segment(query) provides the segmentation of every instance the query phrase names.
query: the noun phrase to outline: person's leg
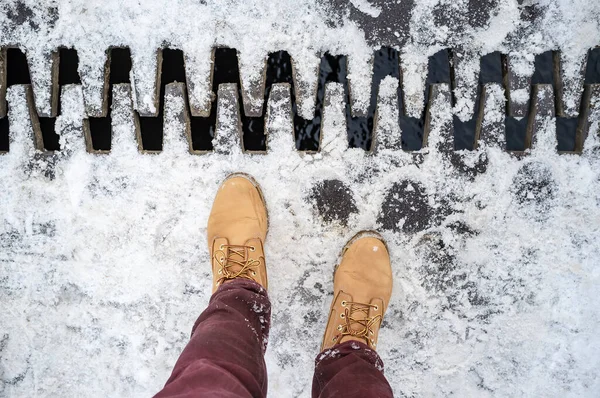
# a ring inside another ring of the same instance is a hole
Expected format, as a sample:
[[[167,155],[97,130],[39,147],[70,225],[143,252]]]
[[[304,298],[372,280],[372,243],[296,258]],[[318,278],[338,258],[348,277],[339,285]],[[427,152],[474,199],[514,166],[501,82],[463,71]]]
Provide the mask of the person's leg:
[[[379,397],[383,398],[394,397],[391,388],[383,373],[383,363],[375,351],[370,349],[363,343],[355,341],[346,341],[322,352],[317,356],[313,381],[312,396],[322,398],[335,397],[356,398]]]
[[[191,339],[178,360],[171,375],[164,388],[156,397],[265,397],[267,390],[267,374],[263,355],[267,345],[270,317],[270,303],[265,289],[256,282],[245,279],[240,279],[221,285],[211,299],[208,307],[200,316],[193,327]]]
[[[233,175],[228,178],[218,190],[208,222],[207,234],[213,274],[213,294],[208,307],[200,316],[193,327],[191,339],[176,364],[172,374],[162,391],[155,396],[159,398],[172,397],[184,398],[199,397],[265,397],[267,390],[267,374],[263,355],[267,345],[270,320],[270,304],[267,294],[267,276],[263,245],[267,231],[267,212],[262,193],[256,182],[247,175]]]
[[[392,390],[383,373],[383,363],[375,351],[377,345],[379,328],[391,297],[392,283],[391,265],[387,248],[380,236],[372,232],[363,232],[354,237],[344,248],[341,262],[337,268],[334,277],[334,296],[322,345],[322,352],[317,356],[312,391],[313,398],[346,397],[393,397]]]

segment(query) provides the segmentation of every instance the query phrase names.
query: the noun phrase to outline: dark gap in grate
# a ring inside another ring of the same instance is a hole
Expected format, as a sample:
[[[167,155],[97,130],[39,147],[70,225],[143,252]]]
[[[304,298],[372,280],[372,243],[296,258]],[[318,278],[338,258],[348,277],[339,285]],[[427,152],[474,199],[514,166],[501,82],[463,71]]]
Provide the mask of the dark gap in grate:
[[[7,48],[7,86],[9,87],[13,85],[26,84],[31,84],[29,69],[26,56],[19,48]]]
[[[499,52],[492,52],[494,53],[489,53],[481,57],[480,64],[480,69],[479,84],[483,85],[493,83],[503,84],[502,58],[502,54]]]
[[[161,86],[161,90],[163,93],[167,84],[175,82],[186,83],[185,65],[183,51],[167,48],[162,50],[162,65]]]
[[[38,117],[39,125],[42,135],[44,149],[48,151],[59,151],[60,149],[59,135],[55,131],[55,126],[56,118],[42,117]]]
[[[600,84],[600,46],[589,51],[587,64],[585,78],[585,85],[596,84]]]
[[[528,118],[527,116],[520,119],[514,117],[506,116],[505,120],[506,140],[506,149],[509,151],[523,151],[527,148],[525,148],[526,135],[528,123]]]
[[[59,85],[61,86],[71,84],[81,84],[81,80],[78,71],[79,60],[77,51],[75,49],[65,48],[61,48],[59,51]]]
[[[132,68],[131,53],[129,48],[110,48],[109,83],[110,85],[119,84],[130,84],[130,73]]]
[[[428,72],[426,80],[427,85],[438,84],[451,84],[450,59],[450,53],[448,49],[444,49],[439,51],[429,58],[428,65]],[[426,103],[429,99],[429,90],[426,89]]]
[[[502,55],[498,52],[494,52],[482,56],[480,60],[480,71],[478,84],[477,88],[473,114],[472,118],[466,121],[462,121],[455,115],[453,116],[454,138],[454,150],[472,150],[475,146],[475,140],[477,133],[478,124],[484,110],[482,102],[483,86],[489,83],[503,83],[502,64]],[[452,78],[454,84],[455,81],[454,74]],[[453,106],[455,102],[453,95]]]
[[[130,84],[130,73],[132,65],[130,50],[127,48],[110,48],[108,52],[109,61],[108,66],[108,88],[106,96],[107,112],[105,117],[89,117],[89,132],[93,151],[109,151],[111,148],[112,122],[111,114],[112,100],[112,89],[114,84]]]
[[[575,150],[576,139],[576,135],[579,119],[575,118],[557,117],[556,120],[557,148],[558,151],[570,152]]]
[[[94,151],[109,151],[111,148],[111,135],[112,125],[111,116],[97,118],[89,117],[89,130],[91,139],[92,147]]]
[[[532,76],[531,85],[543,84],[554,84],[554,80],[553,76],[554,68],[553,51],[548,51],[543,53],[542,53],[535,56],[534,65],[534,73]]]
[[[9,150],[9,121],[7,116],[2,117],[4,118],[0,118],[0,153],[3,152],[8,152]]]

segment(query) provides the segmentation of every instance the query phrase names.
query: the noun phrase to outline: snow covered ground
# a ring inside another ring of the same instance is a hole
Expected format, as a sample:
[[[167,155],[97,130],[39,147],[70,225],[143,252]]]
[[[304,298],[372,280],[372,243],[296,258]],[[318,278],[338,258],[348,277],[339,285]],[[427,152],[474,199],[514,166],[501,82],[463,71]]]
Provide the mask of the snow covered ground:
[[[393,24],[390,2],[234,1],[4,0],[0,6],[0,45],[22,46],[29,59],[38,112],[49,111],[50,70],[43,56],[60,46],[74,46],[79,53],[83,85],[64,86],[58,126],[62,151],[47,156],[34,150],[25,86],[8,88],[11,146],[0,162],[0,396],[147,397],[161,389],[188,338],[192,324],[209,300],[210,282],[205,226],[215,190],[228,172],[246,171],[263,185],[270,215],[270,232],[266,245],[274,317],[267,357],[270,397],[309,397],[314,364],[332,295],[332,271],[342,245],[359,229],[381,229],[390,246],[395,277],[394,293],[381,333],[379,351],[395,394],[402,397],[491,396],[595,397],[600,390],[600,104],[590,118],[593,123],[582,155],[557,154],[554,117],[539,115],[535,147],[525,156],[510,155],[497,144],[503,135],[494,122],[504,119],[504,92],[492,86],[484,120],[488,133],[475,152],[447,153],[444,149],[452,116],[472,113],[473,103],[457,89],[457,107],[449,106],[447,86],[440,86],[432,106],[428,145],[417,154],[398,150],[396,79],[387,77],[380,88],[375,153],[347,148],[342,86],[328,85],[320,154],[306,155],[294,150],[287,87],[277,86],[269,101],[268,154],[245,154],[240,151],[234,98],[222,87],[215,153],[192,155],[182,134],[182,99],[174,89],[167,94],[164,151],[156,155],[138,153],[127,87],[117,86],[114,97],[112,151],[107,155],[87,154],[83,136],[84,113],[100,104],[104,52],[109,46],[129,45],[133,58],[134,105],[140,112],[152,111],[156,48],[170,46],[196,58],[185,65],[197,81],[189,98],[199,108],[209,98],[210,48],[230,45],[239,51],[242,79],[248,88],[260,80],[262,63],[270,51],[287,50],[295,60],[299,86],[310,87],[300,93],[300,112],[309,115],[314,107],[315,69],[323,52],[349,55],[353,107],[364,110],[370,95],[369,59],[378,42],[398,46],[406,71],[402,85],[408,95],[408,112],[422,112],[423,72],[428,56],[445,47],[460,48],[473,59],[496,50],[520,59],[519,74],[533,73],[533,54],[560,49],[572,76],[589,48],[600,44],[600,4],[592,0],[486,1],[490,15],[468,22],[472,2],[425,0],[395,3],[412,10],[396,36],[366,26]],[[464,67],[464,79],[474,82],[472,68]],[[339,206],[326,206],[330,197],[337,197]],[[565,96],[580,94],[576,84]]]

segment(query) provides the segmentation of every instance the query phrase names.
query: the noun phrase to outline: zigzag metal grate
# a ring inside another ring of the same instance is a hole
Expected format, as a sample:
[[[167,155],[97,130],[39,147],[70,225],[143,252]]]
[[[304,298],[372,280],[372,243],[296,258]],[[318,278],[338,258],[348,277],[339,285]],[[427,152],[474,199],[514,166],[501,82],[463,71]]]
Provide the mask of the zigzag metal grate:
[[[589,128],[588,116],[595,99],[600,94],[600,47],[589,51],[586,68],[582,69],[581,90],[583,94],[579,102],[578,116],[566,109],[563,103],[563,83],[560,54],[549,52],[536,56],[535,72],[531,78],[523,80],[513,74],[509,57],[495,52],[481,58],[478,88],[475,92],[473,118],[463,122],[455,114],[453,125],[454,143],[447,143],[448,150],[475,149],[480,138],[488,88],[490,84],[503,85],[507,99],[505,126],[505,146],[508,151],[521,152],[530,147],[535,139],[535,115],[556,116],[558,152],[581,153]],[[372,87],[369,108],[366,116],[354,116],[351,109],[346,57],[326,54],[321,59],[313,120],[305,120],[297,112],[293,59],[284,51],[272,53],[266,62],[264,101],[261,114],[248,116],[243,110],[240,114],[244,150],[251,152],[263,152],[267,150],[265,130],[265,109],[273,84],[288,83],[290,87],[294,130],[297,150],[313,152],[319,150],[320,135],[326,84],[330,82],[340,83],[344,86],[345,110],[349,146],[371,150],[375,125],[379,84],[388,75],[402,80],[398,50],[383,47],[374,54]],[[430,57],[425,92],[425,109],[420,119],[406,115],[404,94],[400,84],[398,90],[399,125],[402,133],[401,148],[410,151],[419,150],[426,142],[429,128],[428,113],[432,91],[437,84],[457,85],[456,68],[460,68],[460,57],[450,50],[443,50]],[[60,150],[59,137],[55,130],[56,115],[60,115],[60,87],[71,84],[81,84],[76,50],[61,48],[53,56],[52,115],[38,116],[30,86],[26,90],[36,149],[48,151]],[[111,109],[113,84],[130,84],[131,56],[128,48],[112,48],[107,51],[102,116],[84,119],[84,128],[88,152],[103,153],[111,150]],[[159,91],[156,115],[135,115],[139,150],[146,152],[162,151],[164,99],[166,86],[171,82],[186,82],[184,53],[179,50],[165,49],[158,52],[159,66],[157,80]],[[7,116],[6,87],[19,84],[31,85],[27,57],[17,48],[4,48],[0,53],[0,152],[9,152],[9,125]],[[217,118],[217,101],[213,99],[208,116],[194,116],[186,100],[187,135],[191,153],[211,152]],[[237,83],[238,104],[244,103],[236,50],[218,47],[213,53],[212,91],[217,94],[220,83]],[[530,93],[528,104],[517,104],[511,99],[510,91],[526,87]],[[453,95],[448,99],[453,105],[456,101]]]

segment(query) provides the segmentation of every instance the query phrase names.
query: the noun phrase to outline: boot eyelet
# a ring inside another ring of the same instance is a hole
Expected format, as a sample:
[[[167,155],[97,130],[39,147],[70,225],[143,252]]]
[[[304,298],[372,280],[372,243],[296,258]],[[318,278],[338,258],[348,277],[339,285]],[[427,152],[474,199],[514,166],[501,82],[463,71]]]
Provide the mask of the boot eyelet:
[[[342,331],[343,327],[342,325],[339,325],[337,329],[339,330],[337,331]]]
[[[254,270],[252,273],[253,276],[256,276],[256,272]]]
[[[332,339],[333,343],[334,342],[336,341],[336,337],[334,336]]]
[[[219,250],[224,250],[224,244],[221,244],[219,248],[221,249]]]
[[[226,259],[223,257],[222,257],[220,258],[220,262],[222,262]]]
[[[343,313],[341,313],[340,316],[341,318],[345,318],[345,314]]]
[[[344,308],[346,306],[346,302],[344,299],[341,303],[341,304]]]
[[[253,246],[250,246],[249,250],[252,252],[253,252],[257,249]]]
[[[219,276],[220,275],[222,274],[222,270],[220,268],[218,271]]]
[[[376,310],[377,312],[379,308],[376,304],[374,307],[375,312]]]

